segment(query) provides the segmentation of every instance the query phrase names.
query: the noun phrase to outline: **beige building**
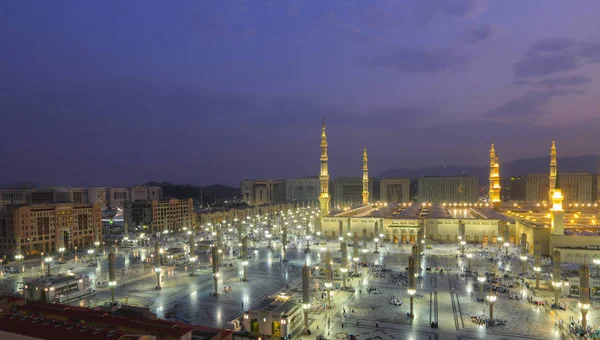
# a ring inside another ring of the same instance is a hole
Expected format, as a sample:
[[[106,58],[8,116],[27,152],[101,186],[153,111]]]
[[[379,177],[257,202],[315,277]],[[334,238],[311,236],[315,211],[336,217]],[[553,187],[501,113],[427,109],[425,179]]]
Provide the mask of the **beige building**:
[[[475,176],[432,176],[428,177],[418,177],[418,198],[420,202],[443,203],[447,202],[450,203],[454,202],[461,203],[474,203],[479,201],[479,193],[478,178]]]
[[[314,203],[318,202],[318,198],[320,193],[320,181],[318,177],[306,177],[300,178],[286,180],[286,191],[285,189],[286,197],[286,202],[310,203]]]
[[[173,231],[182,231],[184,227],[190,229],[194,226],[195,216],[193,206],[193,198],[180,200],[176,199],[162,200],[152,200],[152,232],[162,232],[166,230]]]
[[[361,205],[363,201],[362,191],[363,193],[363,179],[359,177],[341,177],[334,180],[334,187],[333,196],[335,204],[340,205]],[[369,201],[373,201],[372,195],[374,182],[373,178],[369,178],[368,187]]]
[[[593,195],[592,190],[593,176],[588,173],[558,173],[562,190],[566,203],[574,202],[579,203],[591,203]],[[533,174],[526,177],[526,200],[530,202],[536,202],[540,203],[548,200],[548,193],[550,189],[549,182],[549,175],[545,174]]]
[[[108,200],[108,189],[105,187],[96,187],[92,188],[89,188],[88,195],[89,203],[92,204],[99,203],[101,204],[103,209],[107,208]]]
[[[276,204],[285,202],[286,197],[285,193],[286,183],[282,180],[244,180],[241,184],[241,188],[242,200],[248,204],[251,205]]]
[[[30,206],[26,205],[11,205],[0,207],[0,254],[7,255],[11,257],[18,254],[27,255],[37,255],[57,251],[62,247],[68,249],[89,247],[102,240],[102,213],[101,204],[97,203],[93,205],[65,204],[55,204]]]
[[[129,189],[129,200],[133,201],[140,200],[158,200],[162,199],[162,188],[155,186],[135,186],[130,188]]]
[[[122,209],[125,202],[130,200],[130,193],[129,189],[125,188],[109,188],[108,193],[108,207],[113,209],[120,208]]]
[[[14,204],[28,204],[31,200],[31,190],[25,189],[2,189],[0,192],[0,206]]]
[[[533,202],[537,202],[548,201],[548,193],[550,189],[549,182],[549,174],[531,174],[526,176],[526,201]]]
[[[380,180],[380,200],[384,202],[393,202],[406,203],[411,201],[410,192],[410,179],[406,178],[385,178]]]

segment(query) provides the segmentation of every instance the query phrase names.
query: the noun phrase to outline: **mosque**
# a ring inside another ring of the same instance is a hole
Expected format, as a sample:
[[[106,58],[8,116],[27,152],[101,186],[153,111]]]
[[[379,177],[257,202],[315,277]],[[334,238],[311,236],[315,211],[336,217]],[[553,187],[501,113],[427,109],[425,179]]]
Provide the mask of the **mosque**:
[[[551,256],[555,250],[559,250],[563,263],[592,263],[592,259],[598,259],[600,264],[600,234],[595,226],[596,214],[600,215],[597,204],[592,205],[563,208],[563,198],[557,166],[557,153],[555,140],[551,143],[548,200],[543,202],[529,202],[522,204],[502,203],[500,195],[500,167],[494,143],[491,144],[489,162],[489,198],[487,202],[473,203],[455,202],[433,203],[425,202],[415,203],[379,202],[369,202],[368,167],[367,149],[363,150],[363,176],[362,205],[353,209],[340,211],[331,209],[331,198],[329,192],[328,149],[326,127],[323,120],[321,136],[320,175],[320,192],[319,199],[321,213],[320,230],[322,236],[328,239],[355,238],[392,243],[413,243],[423,241],[428,244],[452,243],[456,244],[465,243],[502,246],[519,245],[525,238],[527,250],[532,254],[535,242],[540,241],[542,256]],[[418,239],[418,234],[422,235],[423,240]]]

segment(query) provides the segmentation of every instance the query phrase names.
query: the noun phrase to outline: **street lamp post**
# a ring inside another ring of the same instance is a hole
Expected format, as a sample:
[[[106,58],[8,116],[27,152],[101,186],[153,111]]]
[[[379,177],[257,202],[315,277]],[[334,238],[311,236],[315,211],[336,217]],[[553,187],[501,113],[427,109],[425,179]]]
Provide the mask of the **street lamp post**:
[[[500,252],[502,245],[503,237],[499,237],[501,236],[497,237],[498,249]]]
[[[64,262],[64,253],[65,249],[64,247],[60,247],[58,251],[59,251],[60,255],[60,261],[63,262]]]
[[[527,256],[523,255],[522,256],[521,254],[520,259],[522,262],[522,273],[525,274],[527,265],[526,260],[527,262]]]
[[[50,270],[52,259],[52,257],[47,257],[46,256],[45,261],[47,265],[47,275],[49,276],[51,275]]]
[[[412,318],[414,316],[413,311],[413,304],[414,296],[416,292],[416,290],[414,289],[410,289],[410,287],[407,291],[408,295],[409,294],[410,305],[410,309],[409,316]]]
[[[247,280],[247,271],[248,261],[246,260],[244,261],[242,261],[243,273],[243,281],[246,282]]]
[[[374,253],[379,253],[378,248],[378,246],[379,238],[375,238],[374,240],[375,244],[375,248]]]
[[[195,270],[195,266],[197,259],[195,256],[194,257],[190,257],[190,272],[191,270],[190,276],[194,276],[196,275]]]
[[[18,261],[20,270],[22,272],[24,272],[23,264],[23,260],[24,256],[20,254],[17,254],[15,257],[16,260]]]
[[[331,309],[331,291],[332,283],[330,282],[326,282],[325,285],[327,293],[328,303],[328,309]]]
[[[162,268],[160,267],[155,267],[155,271],[156,275],[157,283],[155,288],[157,289],[161,289],[160,280],[160,274],[162,270]]]
[[[409,294],[410,304],[410,308],[409,317],[412,318],[414,317],[413,308],[413,304],[414,296],[416,292],[416,279],[418,275],[415,269],[415,258],[411,255],[408,260],[408,286],[407,293]]]
[[[536,281],[535,289],[539,289],[539,278],[541,270],[541,267],[534,266],[533,269],[535,273]]]
[[[93,253],[94,253],[94,249],[88,249],[87,254],[88,252],[89,257],[89,261],[93,260],[92,259]]]
[[[468,270],[470,273],[471,269],[471,259],[473,258],[473,254],[472,253],[468,253],[467,255],[466,253],[466,256],[468,260]]]
[[[507,258],[509,256],[508,252],[509,250],[510,244],[509,242],[505,242],[504,244],[505,250],[505,254]]]
[[[484,274],[482,273],[480,273],[477,279],[479,283],[480,287],[480,294],[483,295],[483,291],[485,280],[486,282],[486,277],[482,275]]]
[[[494,293],[490,292],[490,293],[487,297],[489,304],[490,311],[489,309],[490,317],[490,322],[493,326],[493,318],[494,320],[493,312],[493,308],[497,297]]]
[[[340,269],[343,275],[343,288],[347,287],[346,286],[346,275],[348,271],[348,269],[346,268],[342,268]]]

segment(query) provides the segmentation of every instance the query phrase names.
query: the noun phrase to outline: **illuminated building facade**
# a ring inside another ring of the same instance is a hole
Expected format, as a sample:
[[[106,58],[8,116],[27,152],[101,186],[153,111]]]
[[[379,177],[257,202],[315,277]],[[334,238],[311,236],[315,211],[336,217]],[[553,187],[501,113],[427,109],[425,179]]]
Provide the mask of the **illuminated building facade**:
[[[286,191],[285,189],[286,197],[286,202],[291,203],[311,203],[309,204],[317,203],[319,198],[320,192],[320,179],[317,177],[307,177],[303,178],[299,178],[291,179],[286,180]]]
[[[430,202],[435,203],[452,202],[477,203],[479,198],[478,178],[475,176],[429,176],[427,177],[419,177],[418,182],[418,198],[420,202]]]
[[[380,199],[385,202],[392,202],[407,203],[411,201],[410,192],[410,179],[406,178],[385,178],[380,180]]]
[[[81,248],[94,245],[94,243],[102,241],[102,212],[101,203],[91,205],[65,204],[33,205],[11,205],[0,207],[0,254],[7,255],[11,257],[15,255],[36,255],[58,251],[59,248],[72,249],[76,247]]]
[[[282,180],[243,180],[241,186],[242,200],[248,204],[253,205],[276,204],[285,202],[286,197],[285,194],[286,183]]]

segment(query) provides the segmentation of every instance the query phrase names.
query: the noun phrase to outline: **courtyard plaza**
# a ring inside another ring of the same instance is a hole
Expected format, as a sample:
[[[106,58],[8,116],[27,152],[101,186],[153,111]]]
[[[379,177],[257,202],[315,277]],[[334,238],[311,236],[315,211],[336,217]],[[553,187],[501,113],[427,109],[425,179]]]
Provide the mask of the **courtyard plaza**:
[[[309,318],[310,335],[301,335],[307,339],[321,337],[329,339],[345,338],[350,335],[363,339],[397,338],[402,339],[484,339],[559,339],[567,330],[558,326],[560,319],[566,327],[570,320],[578,321],[580,317],[576,299],[566,298],[561,301],[567,304],[567,310],[549,310],[547,305],[540,306],[528,303],[527,297],[534,294],[537,299],[551,299],[552,291],[543,291],[548,280],[542,280],[542,288],[537,291],[518,286],[505,293],[498,293],[494,308],[494,317],[506,321],[506,325],[485,327],[472,322],[471,316],[489,315],[489,306],[485,298],[487,292],[480,296],[477,279],[466,274],[470,272],[495,272],[494,263],[504,261],[497,266],[499,273],[509,275],[505,282],[520,282],[521,263],[518,259],[519,249],[514,247],[504,248],[467,245],[464,253],[473,254],[470,260],[460,256],[460,245],[429,245],[421,258],[422,276],[417,282],[417,291],[414,301],[414,318],[408,318],[409,300],[406,284],[394,279],[395,275],[406,271],[411,245],[385,244],[379,246],[379,253],[374,253],[374,243],[368,242],[368,252],[360,252],[360,261],[372,265],[359,267],[360,277],[349,277],[346,285],[354,288],[354,292],[333,290],[331,309],[327,308],[327,298],[318,288],[324,280],[313,277],[311,281],[311,299],[312,309]],[[288,245],[288,262],[281,262],[280,244],[272,241],[272,248],[267,247],[267,242],[258,242],[249,250],[247,282],[242,282],[241,260],[236,257],[233,249],[224,255],[220,270],[219,296],[213,296],[214,287],[209,255],[202,255],[194,266],[163,266],[162,290],[155,290],[156,278],[151,264],[143,264],[154,248],[116,248],[116,262],[117,284],[114,297],[121,303],[148,307],[161,318],[223,328],[227,322],[241,317],[242,313],[267,297],[284,294],[296,301],[301,301],[301,293],[297,289],[301,284],[301,268],[305,263],[313,268],[321,263],[324,249],[329,249],[335,262],[340,263],[339,242],[319,242],[321,246],[311,246],[311,252],[305,253],[304,238],[297,238]],[[91,277],[95,294],[68,303],[75,305],[93,307],[110,301],[110,291],[107,285],[97,283],[108,278],[107,255],[96,254],[97,267],[89,267],[80,261],[88,257],[52,268],[52,274],[70,271]],[[3,289],[16,289],[23,279],[22,274],[5,277],[0,281]],[[599,304],[594,300],[588,316],[589,324],[599,324]],[[25,271],[25,276],[34,277],[45,274],[41,266]],[[378,276],[373,264],[392,270]],[[382,294],[368,293],[369,287],[377,288]],[[510,294],[520,294],[521,300],[508,299]],[[549,273],[551,265],[547,260],[543,270]],[[392,298],[402,302],[401,306],[390,304]],[[440,328],[431,328],[431,322],[437,322]],[[197,275],[189,276],[192,268]],[[483,298],[484,302],[478,302],[476,298]]]

